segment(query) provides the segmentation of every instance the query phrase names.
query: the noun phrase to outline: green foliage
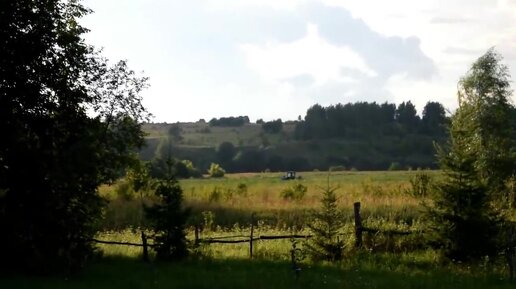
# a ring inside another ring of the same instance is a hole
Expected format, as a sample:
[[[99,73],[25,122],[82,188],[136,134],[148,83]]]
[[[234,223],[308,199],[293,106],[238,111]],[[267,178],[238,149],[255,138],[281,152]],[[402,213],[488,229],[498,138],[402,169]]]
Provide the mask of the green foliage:
[[[188,177],[198,178],[202,177],[202,173],[196,168],[194,166],[192,161],[188,160],[182,160],[181,162],[186,168],[188,173]]]
[[[115,192],[117,196],[117,197],[122,198],[126,200],[131,200],[134,198],[135,192],[133,188],[133,186],[131,182],[127,180],[122,180],[117,183],[115,188]]]
[[[234,145],[230,142],[224,142],[219,145],[219,146],[217,150],[217,157],[220,162],[224,164],[227,164],[232,161],[232,160],[235,156],[237,152],[237,151]]]
[[[191,178],[191,177],[196,178],[203,177],[199,170],[196,169],[191,161],[185,160],[180,161],[176,159],[171,159],[173,165],[171,169],[173,171],[169,171],[169,168],[167,164],[167,160],[162,158],[154,158],[150,163],[149,174],[152,178],[156,178],[160,179],[165,178],[170,174],[175,175],[173,176],[180,179]]]
[[[182,141],[183,139],[182,133],[183,133],[182,129],[181,128],[178,124],[173,124],[168,130],[168,136],[174,143],[178,143]]]
[[[209,193],[208,200],[210,202],[218,202],[220,201],[222,197],[222,193],[220,189],[217,187],[216,187]]]
[[[415,197],[422,197],[424,198],[428,196],[432,190],[433,182],[432,177],[428,174],[424,172],[419,171],[410,179],[410,183],[411,187],[408,191],[409,194]]]
[[[140,125],[147,115],[141,104],[140,92],[147,86],[147,79],[138,77],[129,69],[124,61],[111,65],[92,47],[84,43],[83,35],[87,30],[79,24],[79,18],[90,12],[77,1],[26,1],[0,1],[0,93],[0,126],[3,136],[0,146],[0,189],[7,191],[0,199],[0,247],[2,251],[0,269],[40,272],[56,270],[69,271],[80,269],[94,252],[94,247],[90,240],[94,235],[104,202],[96,192],[99,185],[119,178],[125,167],[134,161],[134,152],[143,145],[143,135]]]
[[[240,116],[236,117],[223,117],[219,119],[215,118],[214,118],[209,121],[209,125],[212,126],[233,127],[237,127],[242,126],[249,123],[250,121],[248,116]]]
[[[501,57],[491,49],[474,63],[468,73],[459,83],[459,108],[452,117],[449,143],[446,148],[438,147],[439,163],[445,176],[444,180],[437,186],[437,191],[434,197],[434,203],[429,212],[438,241],[449,258],[456,260],[478,260],[486,256],[494,256],[497,252],[497,244],[499,233],[500,211],[496,209],[500,203],[500,197],[506,194],[506,184],[514,173],[514,146],[512,136],[509,98],[510,92],[507,68],[500,63]]]
[[[268,133],[275,134],[280,133],[283,127],[283,123],[281,119],[277,119],[277,120],[266,122],[262,124],[262,127],[263,131]]]
[[[150,221],[153,232],[154,247],[153,248],[156,252],[157,259],[167,261],[184,259],[188,254],[185,227],[186,222],[191,211],[183,208],[183,191],[174,177],[170,174],[167,178],[158,180],[155,189],[155,196],[159,199],[154,205],[145,208],[146,217]],[[170,172],[172,169],[172,161],[170,158],[167,162]]]
[[[171,147],[171,154],[179,159],[190,159],[202,171],[206,171],[212,162],[220,164],[227,172],[259,172],[268,168],[272,171],[283,171],[287,170],[310,171],[316,168],[325,171],[332,166],[355,167],[360,170],[386,170],[392,162],[397,162],[404,167],[421,167],[433,169],[437,167],[433,142],[444,143],[447,119],[442,123],[438,112],[440,104],[435,107],[429,103],[429,114],[416,130],[409,132],[393,120],[387,123],[380,122],[361,127],[361,123],[366,123],[370,120],[362,120],[361,117],[384,119],[377,116],[369,116],[366,112],[354,114],[356,125],[352,126],[343,120],[339,121],[338,115],[332,116],[331,129],[332,133],[325,137],[313,138],[308,141],[301,139],[294,139],[296,125],[303,126],[295,122],[284,122],[282,131],[278,134],[266,134],[259,124],[250,124],[240,127],[211,127],[212,135],[204,135],[199,132],[206,124],[186,123],[177,124],[183,129],[184,145]],[[169,126],[159,124],[146,124],[149,134],[148,145],[140,155],[144,160],[151,160],[153,152],[162,150],[159,155],[167,156],[167,144],[156,137],[159,134],[163,140]],[[229,154],[222,153],[221,144],[226,142],[232,143],[234,150],[230,148]],[[352,120],[351,116],[343,115],[343,119]],[[371,114],[381,114],[382,110],[376,112],[372,109]],[[342,107],[354,107],[355,103]],[[160,150],[155,149],[162,143]]]
[[[504,201],[507,191],[505,184],[516,172],[516,160],[515,155],[516,145],[513,137],[514,129],[510,124],[512,119],[511,113],[514,109],[510,102],[512,91],[510,87],[509,69],[501,63],[502,57],[491,48],[472,65],[471,69],[459,83],[459,109],[456,114],[454,126],[463,125],[461,137],[469,143],[468,148],[477,154],[474,160],[473,166],[479,177],[488,188],[492,197]],[[457,135],[459,128],[455,128]]]
[[[395,118],[398,123],[404,126],[407,130],[412,131],[418,128],[420,120],[415,107],[410,101],[406,102],[402,102],[398,107],[396,110]]]
[[[322,190],[321,210],[313,213],[313,220],[307,225],[314,236],[306,243],[307,253],[315,260],[337,261],[343,258],[345,244],[344,241],[339,238],[339,234],[344,224],[342,215],[337,208],[337,198],[335,192],[337,188],[331,188],[328,183],[328,186]]]
[[[294,185],[285,189],[280,193],[281,198],[285,199],[286,200],[294,200],[298,201],[302,200],[308,190],[307,187],[300,183],[298,183]]]
[[[215,221],[215,213],[211,211],[204,211],[201,213],[203,220],[203,228],[207,230],[213,230],[215,226],[214,227]]]
[[[445,109],[441,103],[429,101],[425,106],[423,110],[422,116],[422,128],[423,132],[428,134],[435,135],[444,135],[446,132],[446,126],[448,122],[448,118],[446,117],[446,113]]]
[[[246,195],[248,190],[248,188],[246,184],[244,183],[239,183],[237,186],[237,187],[236,191],[238,195]]]
[[[208,171],[209,176],[213,178],[220,178],[224,177],[225,171],[219,164],[213,163],[212,163]]]

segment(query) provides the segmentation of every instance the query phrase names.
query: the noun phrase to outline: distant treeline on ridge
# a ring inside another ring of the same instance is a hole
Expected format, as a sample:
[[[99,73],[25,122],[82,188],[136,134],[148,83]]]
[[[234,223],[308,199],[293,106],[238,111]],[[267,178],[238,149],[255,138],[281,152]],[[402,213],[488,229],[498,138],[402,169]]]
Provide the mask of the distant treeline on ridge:
[[[168,147],[155,139],[148,139],[149,146],[141,154],[143,159],[149,160],[164,153],[160,151],[164,148],[171,150],[172,155],[179,160],[190,160],[200,171],[205,172],[212,162],[218,163],[229,172],[243,172],[297,170],[327,170],[331,168],[344,169],[373,170],[419,168],[436,168],[434,143],[443,143],[446,138],[449,119],[442,104],[438,102],[428,102],[419,116],[415,107],[410,100],[397,105],[392,103],[361,102],[332,105],[326,107],[316,104],[308,109],[304,118],[293,121],[284,122],[280,119],[265,122],[260,118],[255,124],[250,122],[248,116],[213,118],[207,123],[201,120],[196,123],[179,123],[158,128],[165,132],[177,126],[182,135],[172,137],[174,144]]]
[[[323,107],[317,104],[308,109],[304,120],[298,123],[295,134],[297,139],[325,139],[338,137],[355,138],[360,138],[368,136],[391,135],[402,135],[414,133],[440,137],[444,135],[446,131],[447,119],[445,110],[442,104],[435,102],[428,102],[423,110],[422,117],[418,116],[415,106],[410,101],[401,103],[397,108],[395,104],[386,103],[381,104],[364,102],[332,105],[327,107]]]

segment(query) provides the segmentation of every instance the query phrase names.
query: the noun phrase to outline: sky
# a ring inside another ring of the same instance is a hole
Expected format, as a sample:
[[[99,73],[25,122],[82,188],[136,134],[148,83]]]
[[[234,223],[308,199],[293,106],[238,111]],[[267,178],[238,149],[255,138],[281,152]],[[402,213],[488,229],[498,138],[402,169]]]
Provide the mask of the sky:
[[[126,59],[132,69],[149,78],[150,88],[143,92],[144,104],[154,116],[153,122],[183,122],[216,117],[248,115],[252,121],[261,118],[265,120],[278,119],[293,120],[304,116],[308,108],[316,103],[324,105],[362,101],[399,103],[411,100],[420,112],[428,101],[439,101],[451,112],[457,107],[457,83],[474,61],[492,47],[504,57],[503,63],[508,66],[511,74],[516,78],[516,1],[510,0],[375,0],[172,0],[84,0],[83,4],[95,12],[83,18],[81,23],[91,31],[85,37],[88,43],[103,49],[103,54],[113,61]]]

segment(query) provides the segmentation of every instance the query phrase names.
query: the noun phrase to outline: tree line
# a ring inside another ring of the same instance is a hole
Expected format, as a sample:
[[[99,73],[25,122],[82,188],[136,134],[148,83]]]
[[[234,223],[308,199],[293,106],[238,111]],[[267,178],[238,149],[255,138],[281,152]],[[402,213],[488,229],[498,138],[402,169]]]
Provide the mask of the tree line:
[[[324,139],[340,137],[351,138],[361,138],[373,135],[387,135],[402,136],[410,134],[420,134],[437,137],[441,137],[445,135],[446,131],[446,127],[449,121],[444,106],[438,102],[429,102],[425,105],[421,118],[417,114],[417,110],[410,100],[407,102],[403,102],[397,106],[395,104],[386,102],[382,104],[365,102],[352,103],[332,105],[325,107],[317,104],[309,108],[303,121],[298,122],[296,126],[295,135],[297,139],[305,140],[314,139]]]

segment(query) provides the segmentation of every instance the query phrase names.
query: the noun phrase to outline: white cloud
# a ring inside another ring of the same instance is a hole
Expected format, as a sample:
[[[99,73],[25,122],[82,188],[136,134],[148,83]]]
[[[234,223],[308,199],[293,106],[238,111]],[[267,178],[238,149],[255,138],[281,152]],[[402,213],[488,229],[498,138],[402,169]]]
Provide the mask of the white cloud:
[[[249,68],[257,72],[265,81],[280,81],[302,75],[311,75],[315,80],[315,85],[319,85],[325,82],[332,81],[352,81],[357,80],[347,76],[343,76],[342,71],[343,67],[356,70],[370,77],[376,76],[376,72],[366,65],[362,58],[350,48],[345,46],[339,47],[330,44],[319,36],[316,25],[308,24],[306,36],[296,41],[289,43],[268,43],[264,46],[260,45],[246,44],[240,46],[246,57],[246,62]]]
[[[394,102],[398,104],[405,101],[411,101],[416,107],[421,114],[424,107],[428,101],[437,101],[446,104],[456,103],[456,82],[441,78],[430,81],[417,81],[409,79],[403,74],[398,74],[389,78],[389,79],[385,85],[385,89],[392,93]],[[446,107],[453,110],[453,106]]]
[[[456,83],[476,59],[492,45],[501,52],[515,79],[516,70],[516,1],[510,0],[392,0],[388,1],[366,0],[206,0],[185,1],[181,0],[126,0],[122,6],[112,1],[98,0],[86,0],[85,4],[98,12],[86,18],[84,22],[92,31],[87,37],[89,43],[105,47],[105,54],[112,59],[128,59],[131,67],[138,71],[145,70],[152,86],[144,93],[145,102],[158,121],[173,121],[246,114],[253,117],[290,119],[304,113],[309,106],[317,102],[325,104],[353,101],[413,101],[420,110],[427,100],[438,100],[452,110],[456,105]]]
[[[207,4],[209,8],[213,9],[222,10],[238,10],[243,8],[264,7],[268,7],[276,9],[289,10],[293,10],[304,0],[206,0]]]

